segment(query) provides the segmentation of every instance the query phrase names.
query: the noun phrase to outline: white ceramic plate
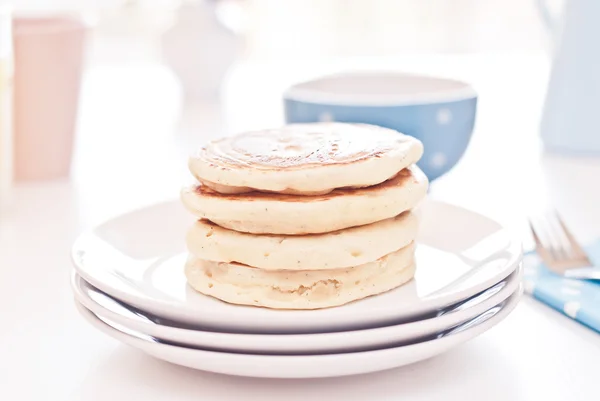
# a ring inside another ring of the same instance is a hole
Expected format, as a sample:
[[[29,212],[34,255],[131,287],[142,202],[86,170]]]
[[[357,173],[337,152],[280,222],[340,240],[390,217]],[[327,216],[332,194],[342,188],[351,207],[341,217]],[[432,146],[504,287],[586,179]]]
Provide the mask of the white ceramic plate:
[[[506,279],[465,302],[450,307],[439,313],[437,317],[401,324],[370,329],[341,332],[310,334],[240,334],[204,331],[172,322],[164,321],[151,315],[144,314],[117,301],[93,287],[74,272],[72,285],[76,300],[96,315],[104,319],[113,327],[121,327],[163,340],[189,346],[217,351],[266,354],[309,354],[339,352],[354,352],[383,347],[388,347],[398,343],[414,341],[443,331],[474,318],[504,301],[516,291],[521,280],[521,273],[520,269]]]
[[[435,356],[471,339],[491,328],[506,317],[514,309],[523,291],[519,290],[506,301],[472,320],[452,330],[444,332],[428,340],[411,344],[362,352],[313,355],[265,355],[217,352],[185,347],[163,343],[154,338],[131,332],[125,333],[114,328],[102,321],[90,311],[78,304],[79,311],[91,324],[107,335],[157,358],[176,364],[196,369],[239,376],[278,378],[308,378],[342,376],[384,370],[409,364]]]
[[[163,203],[117,217],[80,236],[74,244],[72,254],[77,272],[87,281],[113,297],[157,316],[190,324],[201,325],[219,331],[266,333],[300,333],[338,331],[379,326],[394,322],[413,319],[432,313],[479,293],[504,279],[516,269],[522,257],[521,245],[498,223],[488,218],[462,208],[434,201],[426,201],[422,206],[422,222],[416,255],[417,272],[414,280],[396,290],[340,307],[309,311],[291,311],[231,305],[198,293],[187,285],[183,270],[186,257],[184,242],[185,233],[193,219],[178,202]]]

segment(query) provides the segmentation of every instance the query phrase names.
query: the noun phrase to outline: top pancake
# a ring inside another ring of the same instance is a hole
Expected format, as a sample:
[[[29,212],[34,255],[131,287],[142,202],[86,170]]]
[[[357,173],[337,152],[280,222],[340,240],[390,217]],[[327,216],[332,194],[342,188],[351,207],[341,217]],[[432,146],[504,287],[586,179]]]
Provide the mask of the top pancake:
[[[423,153],[422,143],[414,138],[390,129],[363,124],[327,123],[293,124],[276,129],[248,132],[210,142],[189,160],[189,169],[198,181],[218,192],[227,194],[260,191],[302,195],[325,194],[337,188],[360,188],[379,184],[394,176],[401,170],[418,161]]]

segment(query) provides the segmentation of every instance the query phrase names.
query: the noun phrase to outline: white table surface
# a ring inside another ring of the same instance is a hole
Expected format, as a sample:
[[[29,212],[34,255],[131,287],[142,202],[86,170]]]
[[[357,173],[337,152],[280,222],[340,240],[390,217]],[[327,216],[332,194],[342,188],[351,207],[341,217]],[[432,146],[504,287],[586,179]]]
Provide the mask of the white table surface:
[[[207,139],[229,131],[278,124],[281,120],[279,95],[286,82],[318,71],[317,66],[293,65],[246,66],[235,70],[225,91],[225,110],[209,105],[186,106],[181,114],[177,86],[166,69],[156,65],[96,66],[86,76],[73,179],[54,182],[19,184],[14,191],[11,205],[0,218],[0,400],[235,400],[244,399],[273,400],[455,400],[474,399],[497,400],[591,400],[600,398],[597,382],[600,360],[600,336],[527,296],[507,320],[483,335],[439,357],[399,369],[355,377],[315,380],[264,380],[230,377],[196,371],[155,360],[95,331],[77,315],[69,288],[69,247],[79,232],[109,217],[140,206],[175,197],[181,184],[189,178],[184,166],[187,153]],[[600,235],[600,194],[599,190],[600,160],[569,159],[541,154],[536,134],[547,71],[545,60],[526,57],[448,57],[406,57],[384,65],[470,79],[480,94],[480,107],[474,138],[465,158],[453,171],[433,184],[431,196],[468,207],[499,219],[530,243],[526,233],[525,216],[551,203],[559,208],[574,231],[584,241]]]

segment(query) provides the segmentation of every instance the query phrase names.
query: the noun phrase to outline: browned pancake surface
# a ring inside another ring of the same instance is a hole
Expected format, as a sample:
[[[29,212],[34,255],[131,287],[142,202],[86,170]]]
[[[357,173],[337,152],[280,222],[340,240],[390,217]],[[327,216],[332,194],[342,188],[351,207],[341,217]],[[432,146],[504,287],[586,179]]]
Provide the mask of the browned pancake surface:
[[[263,201],[286,202],[318,202],[342,196],[365,195],[375,195],[380,191],[395,187],[406,185],[411,181],[416,183],[425,179],[422,173],[416,171],[411,167],[399,171],[397,175],[382,183],[374,186],[363,188],[338,188],[324,195],[308,196],[302,196],[254,191],[240,194],[221,194],[201,184],[194,187],[194,191],[199,195],[205,197],[213,197],[225,200],[238,201],[254,201],[259,200]]]
[[[348,164],[359,162],[374,157],[380,157],[403,146],[414,139],[389,129],[375,126],[359,124],[321,123],[323,124],[294,124],[276,129],[248,132],[235,136],[213,141],[199,151],[194,158],[203,160],[216,169],[247,169],[277,171],[321,167],[325,165]]]

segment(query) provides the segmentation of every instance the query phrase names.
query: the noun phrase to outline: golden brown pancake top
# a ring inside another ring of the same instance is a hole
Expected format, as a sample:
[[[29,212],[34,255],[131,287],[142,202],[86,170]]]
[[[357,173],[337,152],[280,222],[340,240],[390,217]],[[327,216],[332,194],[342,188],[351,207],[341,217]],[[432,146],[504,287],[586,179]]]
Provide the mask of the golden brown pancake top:
[[[283,170],[310,168],[326,165],[347,164],[370,158],[377,158],[391,151],[410,148],[414,139],[390,129],[370,125],[358,124],[322,123],[318,124],[292,124],[281,128],[249,132],[213,141],[200,150],[193,158],[202,160],[215,168],[226,169]]]

